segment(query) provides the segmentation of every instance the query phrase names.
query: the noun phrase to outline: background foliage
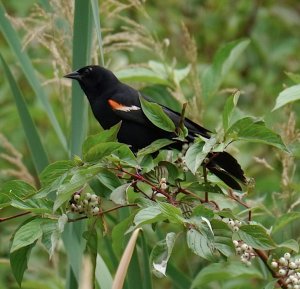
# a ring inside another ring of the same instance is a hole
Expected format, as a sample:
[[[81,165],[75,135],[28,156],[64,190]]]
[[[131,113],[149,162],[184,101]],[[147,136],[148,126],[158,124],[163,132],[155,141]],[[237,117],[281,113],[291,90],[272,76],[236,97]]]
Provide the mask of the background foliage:
[[[86,135],[95,134],[100,130],[78,88],[70,89],[70,82],[61,77],[67,73],[87,63],[104,63],[124,81],[140,89],[157,101],[180,111],[182,102],[188,101],[187,115],[211,130],[222,131],[222,113],[227,99],[237,89],[241,91],[235,118],[241,114],[252,115],[265,120],[267,125],[279,134],[292,153],[288,154],[270,146],[245,142],[237,142],[228,149],[238,158],[247,175],[255,180],[255,188],[250,192],[247,200],[251,206],[256,207],[253,219],[268,228],[273,227],[273,237],[277,244],[292,238],[299,241],[297,230],[299,219],[299,182],[298,163],[299,159],[298,102],[292,103],[273,111],[277,98],[277,107],[286,99],[297,100],[300,94],[299,89],[300,8],[298,1],[157,1],[101,1],[98,14],[98,1],[5,1],[1,5],[1,53],[21,91],[27,105],[21,104],[22,98],[14,100],[9,81],[4,76],[0,80],[0,134],[0,176],[1,182],[18,178],[39,187],[37,175],[47,163],[70,158],[74,153],[80,155],[81,144]],[[64,266],[68,256],[71,263],[76,264],[76,257],[71,257],[70,252],[85,244],[72,242],[83,229],[75,226],[64,237],[64,243],[72,244],[66,254],[61,242],[51,261],[40,243],[33,249],[27,271],[24,276],[23,288],[40,288],[42,282],[44,288],[64,288],[66,279],[72,289],[72,272]],[[166,279],[153,278],[154,286],[170,288],[187,288],[179,284],[189,284],[204,267],[213,272],[218,268],[209,267],[207,261],[192,255],[187,247],[179,245],[182,240],[177,240],[177,246],[172,253]],[[233,261],[229,272],[238,272],[234,280],[216,281],[216,276],[212,276],[201,288],[240,288],[263,288],[267,274],[259,262],[255,267],[240,269],[240,264]],[[13,288],[17,286],[10,269],[8,256],[10,235],[20,224],[19,218],[1,224],[0,267],[2,288]],[[118,260],[110,251],[110,234],[98,240],[105,270],[115,271]],[[150,233],[139,241],[140,248],[151,249],[158,240],[162,240],[167,230],[163,224],[156,235]],[[20,120],[16,106],[18,102],[25,118],[29,112],[41,139],[40,145],[36,133],[28,130],[29,121]],[[124,218],[128,213],[123,209],[112,217],[111,223]],[[13,215],[17,210],[10,207],[1,209],[1,216]],[[138,275],[131,271],[128,282],[139,282]],[[35,151],[26,141],[26,135],[34,142]],[[100,30],[97,14],[100,18],[102,36]],[[293,91],[283,90],[293,86]],[[6,23],[11,25],[11,32]]]

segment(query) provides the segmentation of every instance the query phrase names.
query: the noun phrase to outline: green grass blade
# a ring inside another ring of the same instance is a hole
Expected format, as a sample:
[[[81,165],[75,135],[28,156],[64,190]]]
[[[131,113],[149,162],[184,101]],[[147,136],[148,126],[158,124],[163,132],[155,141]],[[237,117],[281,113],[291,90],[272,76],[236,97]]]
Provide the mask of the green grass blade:
[[[0,1],[0,29],[3,35],[7,41],[15,55],[19,64],[23,71],[26,78],[34,91],[36,96],[40,99],[42,104],[59,139],[63,147],[67,150],[67,144],[66,139],[63,133],[56,117],[38,78],[36,75],[34,68],[26,52],[22,50],[21,43],[17,33],[11,24],[6,16],[6,12],[4,6]]]
[[[95,28],[98,42],[100,54],[100,64],[103,66],[105,66],[104,59],[103,48],[103,44],[101,30],[100,19],[99,6],[99,2],[96,0],[91,0],[92,7],[92,11],[93,15]]]
[[[90,60],[90,54],[92,31],[92,27],[91,6],[89,1],[83,0],[76,0],[75,3],[74,22],[73,33],[73,53],[72,64],[74,69],[77,69],[87,64]],[[83,141],[86,137],[87,131],[87,102],[79,86],[76,82],[73,82],[72,89],[72,99],[71,122],[71,132],[70,151],[71,155],[81,155],[81,148]],[[67,288],[72,289],[78,288],[78,283],[83,252],[85,243],[82,236],[85,227],[80,223],[76,223],[71,225],[68,231],[64,231],[64,241],[65,247],[68,253],[69,261],[73,274],[68,274]],[[76,238],[76,244],[77,250],[69,249],[70,243],[74,242],[74,238]],[[76,255],[76,258],[75,258],[71,255]]]
[[[16,104],[21,121],[23,127],[25,132],[26,137],[32,157],[35,167],[39,174],[48,164],[48,159],[35,125],[32,119],[23,96],[11,72],[2,55],[0,55],[4,69],[6,75],[12,92],[14,96]]]
[[[92,21],[90,1],[82,0],[75,0],[75,7],[74,24],[73,33],[73,68],[77,69],[88,64],[90,60],[90,52],[92,32]],[[72,97],[71,140],[70,146],[71,154],[81,155],[81,148],[83,140],[86,138],[87,130],[87,102],[77,82],[74,81],[72,88]]]

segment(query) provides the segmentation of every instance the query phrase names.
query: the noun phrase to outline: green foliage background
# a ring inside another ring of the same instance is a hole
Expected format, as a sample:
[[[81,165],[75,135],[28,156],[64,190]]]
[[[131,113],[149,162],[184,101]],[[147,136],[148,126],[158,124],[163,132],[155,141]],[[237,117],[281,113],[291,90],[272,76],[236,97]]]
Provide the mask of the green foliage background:
[[[43,0],[37,1],[2,1],[2,6],[6,11],[25,53],[29,56],[42,91],[48,100],[61,131],[59,138],[45,110],[42,97],[27,80],[28,71],[7,41],[2,21],[0,38],[1,54],[19,85],[50,162],[71,158],[74,153],[80,155],[80,146],[85,136],[99,132],[99,126],[93,118],[82,95],[76,86],[71,93],[69,81],[62,79],[63,75],[88,62],[103,64],[102,53],[106,65],[124,81],[142,90],[159,102],[178,110],[184,101],[189,100],[188,116],[212,130],[221,128],[222,112],[227,98],[238,88],[241,92],[238,108],[247,115],[253,115],[266,121],[267,126],[278,132],[292,153],[287,154],[267,145],[238,142],[229,148],[238,159],[248,176],[254,179],[256,184],[249,196],[249,201],[256,207],[255,220],[267,227],[274,226],[277,230],[274,239],[278,242],[293,238],[299,241],[297,226],[299,203],[299,137],[298,126],[299,103],[295,102],[272,112],[279,94],[286,88],[300,83],[299,69],[300,33],[300,7],[298,1],[219,1],[215,0],[207,1],[194,0],[186,1],[117,1],[109,0],[99,3],[102,37],[93,17],[96,1],[76,1],[78,15],[73,11],[74,1]],[[38,185],[36,167],[30,151],[7,78],[2,74],[0,81],[0,132],[1,136],[0,151],[0,182],[18,178]],[[66,256],[62,247],[49,263],[47,253],[38,245],[33,251],[23,284],[23,288],[48,288],[64,288],[65,275],[71,283],[72,278],[64,265]],[[163,279],[155,279],[154,283],[167,288],[185,288],[174,284],[192,280],[199,271],[207,265],[197,257],[189,259],[186,247],[173,253],[169,267],[170,277]],[[21,224],[15,219],[0,226],[0,283],[0,288],[13,288],[17,286],[12,276],[8,262],[9,240],[12,232]],[[231,65],[219,71],[222,57],[218,51],[230,42],[249,38],[249,44],[242,49]],[[239,288],[240,284],[245,288],[258,288],[254,280],[260,274],[249,269],[248,274],[253,282],[244,283],[248,272],[243,272],[234,280],[214,282],[200,288]],[[104,257],[107,267],[113,272],[118,262],[107,252]],[[106,235],[99,245],[105,252],[111,239]],[[18,212],[9,207],[0,211],[2,217]],[[75,14],[74,27],[85,27],[88,34],[78,30],[73,34],[73,18]],[[154,238],[146,243],[151,246],[158,240]],[[299,87],[294,94],[298,100],[300,95]],[[209,77],[207,68],[212,71],[215,78]],[[126,212],[120,212],[118,218],[126,217]],[[163,71],[159,78],[153,71]],[[86,52],[90,44],[92,48],[89,56]],[[90,10],[81,9],[90,3]]]

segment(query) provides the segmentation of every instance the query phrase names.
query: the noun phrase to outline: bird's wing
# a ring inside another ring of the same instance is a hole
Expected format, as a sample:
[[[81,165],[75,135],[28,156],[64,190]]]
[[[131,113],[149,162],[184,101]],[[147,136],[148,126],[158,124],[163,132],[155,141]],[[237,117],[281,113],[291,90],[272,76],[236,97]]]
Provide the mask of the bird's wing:
[[[148,119],[143,112],[141,106],[139,99],[139,93],[135,90],[130,87],[126,86],[127,89],[122,88],[122,93],[117,93],[110,97],[107,101],[109,106],[112,110],[120,119],[132,122],[138,123],[146,127],[152,127],[154,126]]]
[[[127,87],[122,87],[122,94],[116,94],[108,99],[108,103],[111,108],[117,116],[124,120],[136,122],[148,127],[153,127],[153,125],[147,118],[143,112],[141,106],[139,98],[139,92],[130,87],[126,86]],[[184,124],[188,130],[190,136],[194,136],[198,134],[208,138],[210,137],[210,131],[197,124],[186,118],[184,120]],[[170,118],[174,123],[176,127],[180,125],[181,118],[180,114],[162,105],[164,111]],[[146,100],[151,101],[148,97],[143,96]]]

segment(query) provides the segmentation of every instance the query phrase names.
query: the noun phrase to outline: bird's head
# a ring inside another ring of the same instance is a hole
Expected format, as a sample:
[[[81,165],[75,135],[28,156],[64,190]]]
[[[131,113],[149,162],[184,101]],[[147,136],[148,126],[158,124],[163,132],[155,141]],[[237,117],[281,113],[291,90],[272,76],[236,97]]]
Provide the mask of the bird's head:
[[[77,80],[85,93],[89,97],[95,97],[106,90],[113,86],[118,80],[114,74],[109,70],[97,65],[90,65],[81,68],[66,75],[63,77]]]

